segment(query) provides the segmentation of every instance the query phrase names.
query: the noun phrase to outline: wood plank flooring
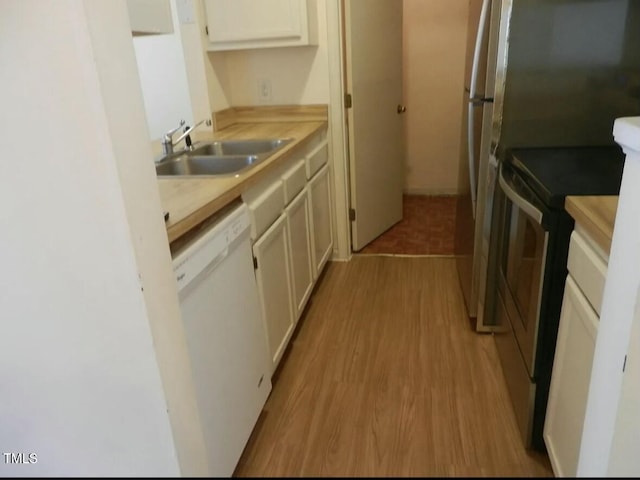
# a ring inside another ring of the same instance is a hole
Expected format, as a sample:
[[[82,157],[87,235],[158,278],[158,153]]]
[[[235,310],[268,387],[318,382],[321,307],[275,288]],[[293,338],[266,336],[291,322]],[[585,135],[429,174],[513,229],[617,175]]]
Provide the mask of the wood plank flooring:
[[[455,258],[355,256],[351,262],[329,264],[274,378],[274,388],[235,472],[235,476],[348,476],[553,476],[547,456],[525,450],[519,435],[492,337],[474,332],[470,329],[456,275]]]

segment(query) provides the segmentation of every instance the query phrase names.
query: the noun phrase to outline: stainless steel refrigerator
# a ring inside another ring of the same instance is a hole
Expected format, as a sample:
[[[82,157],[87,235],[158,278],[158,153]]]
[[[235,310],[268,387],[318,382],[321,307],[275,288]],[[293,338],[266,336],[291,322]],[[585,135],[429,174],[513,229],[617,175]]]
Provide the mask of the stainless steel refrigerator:
[[[457,208],[455,247],[460,281],[469,315],[478,331],[492,331],[494,318],[485,304],[486,290],[495,288],[491,265],[493,202],[500,152],[512,147],[613,145],[612,129],[615,118],[637,114],[640,107],[640,0],[470,0],[461,154],[459,164],[459,196]]]

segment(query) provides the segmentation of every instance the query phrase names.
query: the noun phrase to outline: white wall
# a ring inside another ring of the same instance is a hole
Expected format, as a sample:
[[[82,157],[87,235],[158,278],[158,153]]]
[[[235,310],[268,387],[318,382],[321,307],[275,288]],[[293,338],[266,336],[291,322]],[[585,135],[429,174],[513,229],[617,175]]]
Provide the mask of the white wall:
[[[183,118],[188,126],[211,116],[202,50],[194,0],[170,0],[174,30],[172,34],[134,36],[134,44],[139,74],[143,93],[146,115],[152,141],[160,139],[164,133],[178,125]]]
[[[184,338],[155,177],[127,17],[124,1],[96,2],[92,0],[4,0],[0,17],[0,43],[1,125],[19,125],[18,129],[0,128],[4,159],[12,166],[0,176],[0,201],[5,208],[0,216],[1,246],[0,309],[2,321],[0,340],[0,451],[37,455],[37,464],[13,464],[0,457],[0,476],[170,476],[207,473]]]
[[[172,0],[172,8],[178,13],[178,24],[181,36],[186,73],[189,86],[189,90],[194,123],[206,118],[211,118],[212,111],[210,106],[209,91],[206,74],[205,54],[202,39],[202,31],[198,22],[198,9],[202,7],[200,0]],[[210,129],[210,127],[201,126],[200,129]]]
[[[638,441],[640,437],[640,411],[639,406],[640,394],[638,373],[639,367],[640,345],[629,342],[638,338],[639,321],[638,308],[640,284],[640,192],[637,187],[640,177],[640,116],[632,119],[616,120],[614,127],[615,140],[623,147],[626,157],[618,204],[595,350],[577,471],[577,476],[640,476],[640,463],[638,459]]]
[[[404,0],[403,32],[404,36],[403,57],[404,100],[407,106],[405,125],[406,154],[407,160],[405,179],[405,192],[419,194],[456,194],[458,189],[458,167],[460,151],[468,14],[468,0]]]
[[[327,27],[327,9],[326,0],[317,0],[318,46],[255,49],[207,53],[214,76],[213,80],[222,91],[222,95],[216,95],[216,103],[212,103],[212,110],[216,111],[232,106],[259,105],[328,104],[330,100]],[[262,101],[258,94],[258,83],[259,79],[268,79],[271,84],[271,101]]]

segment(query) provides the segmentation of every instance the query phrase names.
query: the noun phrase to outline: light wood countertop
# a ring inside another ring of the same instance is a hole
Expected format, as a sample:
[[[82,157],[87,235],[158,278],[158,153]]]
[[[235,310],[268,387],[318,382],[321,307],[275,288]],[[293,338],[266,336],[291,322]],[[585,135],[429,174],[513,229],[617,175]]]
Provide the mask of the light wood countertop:
[[[247,172],[237,175],[213,177],[158,177],[158,182],[163,210],[169,212],[169,219],[166,223],[168,238],[170,243],[201,223],[237,198],[247,189],[259,181],[269,172],[287,160],[317,132],[327,127],[327,120],[299,121],[293,116],[292,121],[286,121],[286,116],[265,121],[243,122],[232,124],[215,133],[194,133],[193,138],[195,142],[228,139],[293,138],[293,141],[264,161]]]
[[[611,243],[613,232],[618,201],[618,196],[568,196],[565,201],[565,207],[568,212],[574,219],[576,223],[581,225],[607,254],[610,254]]]

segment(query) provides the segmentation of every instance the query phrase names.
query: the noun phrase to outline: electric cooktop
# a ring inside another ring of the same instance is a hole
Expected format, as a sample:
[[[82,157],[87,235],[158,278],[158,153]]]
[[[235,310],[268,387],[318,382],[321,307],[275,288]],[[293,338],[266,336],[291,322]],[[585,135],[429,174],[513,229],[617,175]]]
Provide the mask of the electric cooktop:
[[[514,167],[545,204],[553,208],[564,208],[565,197],[569,195],[618,195],[623,171],[625,155],[619,146],[590,146],[588,147],[552,147],[516,148],[507,150],[504,161]]]

